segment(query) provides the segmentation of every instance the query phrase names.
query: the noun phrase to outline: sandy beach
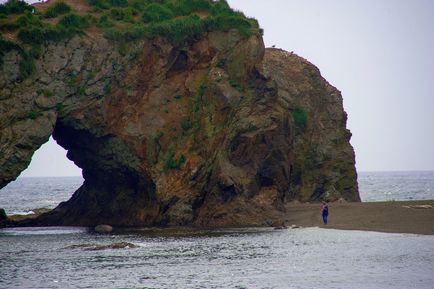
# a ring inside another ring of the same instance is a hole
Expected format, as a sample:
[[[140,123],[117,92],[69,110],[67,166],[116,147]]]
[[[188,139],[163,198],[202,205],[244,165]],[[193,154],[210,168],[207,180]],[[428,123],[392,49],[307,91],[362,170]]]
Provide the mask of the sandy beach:
[[[382,202],[344,203],[329,203],[329,225],[323,225],[320,210],[320,204],[291,204],[287,205],[287,223],[307,227],[311,227],[316,226],[324,228],[328,228],[348,230],[361,230],[394,233],[408,233],[434,235],[434,200],[428,200],[426,201],[404,201]]]

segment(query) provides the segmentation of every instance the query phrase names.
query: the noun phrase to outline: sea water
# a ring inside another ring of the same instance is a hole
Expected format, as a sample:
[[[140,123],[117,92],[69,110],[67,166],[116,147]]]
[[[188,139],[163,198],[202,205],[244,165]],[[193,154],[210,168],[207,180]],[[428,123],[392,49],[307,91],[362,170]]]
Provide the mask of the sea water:
[[[51,228],[22,228],[0,229],[0,288],[105,288],[128,287],[153,288],[359,288],[434,288],[434,236],[353,231],[328,230],[317,228],[306,228],[287,230],[274,230],[266,228],[196,231],[174,233],[158,230],[123,230],[105,235],[96,234],[86,228],[57,227]],[[80,177],[65,178],[21,178],[0,190],[0,205],[9,213],[27,213],[36,207],[54,208],[59,202],[67,200],[83,181]],[[367,201],[433,199],[434,172],[407,172],[403,173],[359,173],[359,183],[362,200]],[[94,244],[99,245],[129,241],[137,248],[113,249],[97,251],[89,251],[82,247],[67,248],[72,245]]]
[[[358,177],[359,188],[361,199],[366,202],[381,201],[394,201],[421,200],[434,199],[434,171],[415,171],[403,172],[398,171],[396,172],[359,172]]]
[[[117,288],[121,287],[152,288],[340,288],[386,288],[403,289],[414,288],[423,289],[434,288],[434,237],[408,234],[395,234],[310,228],[286,230],[258,229],[241,229],[200,231],[171,235],[163,232],[147,231],[126,231],[105,235],[92,233],[83,228],[25,228],[0,230],[0,288]],[[117,242],[129,242],[138,247],[132,248],[90,251],[80,247],[71,249],[71,245],[95,244],[111,244]]]
[[[22,177],[24,178],[19,178],[15,181],[10,183],[5,187],[0,190],[0,208],[5,208],[7,215],[20,214],[31,214],[33,209],[46,208],[51,209],[57,206],[60,202],[68,200],[77,189],[82,185],[83,181],[82,177]]]

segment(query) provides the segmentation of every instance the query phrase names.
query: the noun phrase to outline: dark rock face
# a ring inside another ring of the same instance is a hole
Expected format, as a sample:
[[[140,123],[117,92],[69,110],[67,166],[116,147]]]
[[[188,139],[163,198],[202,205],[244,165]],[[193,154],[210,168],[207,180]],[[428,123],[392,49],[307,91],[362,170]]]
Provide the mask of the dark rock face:
[[[299,108],[305,111],[308,118],[305,126],[295,124],[292,131],[293,135],[292,149],[294,158],[291,167],[290,195],[297,196],[301,201],[317,201],[322,198],[334,200],[341,198],[352,201],[360,201],[358,193],[357,178],[353,148],[349,143],[352,134],[346,128],[347,115],[343,110],[342,97],[339,91],[322,78],[318,69],[306,60],[294,54],[271,48],[267,52],[263,61],[263,74],[276,82],[278,93],[278,100],[281,105],[294,113]]]
[[[353,149],[349,143],[350,133],[346,128],[346,116],[339,91],[327,83],[314,66],[298,56],[277,49],[264,49],[262,39],[258,34],[244,40],[235,32],[210,32],[199,40],[181,47],[173,47],[162,39],[151,42],[134,42],[121,54],[117,48],[101,37],[76,37],[69,41],[44,46],[42,56],[36,63],[36,72],[22,83],[17,80],[19,54],[12,52],[6,54],[0,70],[0,188],[15,179],[29,164],[32,154],[52,135],[59,145],[68,150],[68,158],[82,169],[85,182],[69,201],[62,203],[54,210],[29,223],[42,225],[88,225],[107,224],[119,226],[184,225],[213,226],[244,225],[263,225],[265,221],[282,217],[284,203],[291,200],[316,201],[325,198],[359,201]]]
[[[0,222],[5,221],[7,220],[7,216],[5,210],[2,208],[0,208]]]

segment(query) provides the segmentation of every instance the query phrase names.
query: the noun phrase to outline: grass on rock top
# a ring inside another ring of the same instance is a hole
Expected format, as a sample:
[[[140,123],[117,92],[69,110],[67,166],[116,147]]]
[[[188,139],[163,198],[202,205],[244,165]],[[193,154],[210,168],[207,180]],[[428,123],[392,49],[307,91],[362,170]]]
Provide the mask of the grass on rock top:
[[[4,54],[14,49],[19,51],[21,55],[30,55],[37,59],[38,54],[30,53],[30,50],[38,51],[38,46],[51,42],[63,41],[77,35],[85,35],[87,29],[94,26],[102,32],[105,37],[111,41],[123,43],[145,38],[164,37],[173,45],[181,45],[187,41],[195,40],[205,32],[217,30],[226,31],[233,29],[237,29],[242,37],[248,37],[253,33],[261,33],[256,20],[247,18],[243,13],[231,9],[225,0],[216,1],[210,0],[83,0],[90,12],[83,16],[83,9],[76,9],[78,1],[67,0],[61,1],[52,0],[46,4],[41,4],[33,6],[18,0],[10,0],[4,4],[0,4],[0,66]],[[33,65],[30,66],[28,56],[22,78],[30,75]]]

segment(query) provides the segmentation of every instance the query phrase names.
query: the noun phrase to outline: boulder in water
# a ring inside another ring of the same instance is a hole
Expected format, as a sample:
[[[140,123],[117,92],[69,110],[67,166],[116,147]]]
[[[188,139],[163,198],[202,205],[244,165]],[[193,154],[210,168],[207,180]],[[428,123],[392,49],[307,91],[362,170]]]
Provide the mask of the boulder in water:
[[[113,227],[109,225],[99,225],[94,228],[95,232],[102,233],[109,233],[113,231]]]
[[[73,245],[63,248],[66,249],[82,249],[86,251],[109,250],[107,249],[130,249],[139,247],[135,245],[134,244],[126,242],[117,242],[119,243],[105,244],[81,244]]]

